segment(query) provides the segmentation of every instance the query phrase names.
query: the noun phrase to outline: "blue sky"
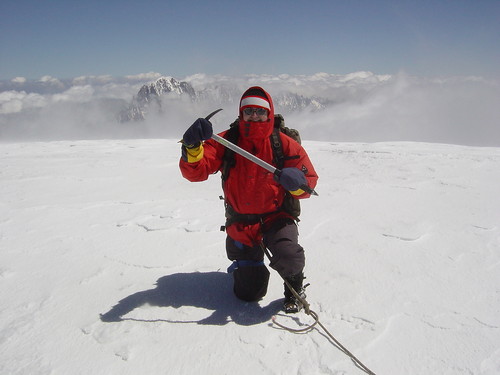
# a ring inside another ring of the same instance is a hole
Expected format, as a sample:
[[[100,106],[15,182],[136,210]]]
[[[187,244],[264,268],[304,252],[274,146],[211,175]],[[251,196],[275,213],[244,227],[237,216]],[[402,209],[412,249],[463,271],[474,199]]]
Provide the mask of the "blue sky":
[[[500,73],[500,0],[388,1],[365,0],[295,1],[273,0],[251,2],[234,0],[192,1],[67,0],[61,1],[1,0],[0,5],[0,79],[9,79],[19,76],[35,79],[47,75],[62,78],[90,75],[124,76],[154,71],[180,78],[197,73],[235,75],[252,74],[313,74],[319,72],[343,74],[363,70],[381,74],[393,74],[401,71],[422,76],[479,75],[498,78]]]

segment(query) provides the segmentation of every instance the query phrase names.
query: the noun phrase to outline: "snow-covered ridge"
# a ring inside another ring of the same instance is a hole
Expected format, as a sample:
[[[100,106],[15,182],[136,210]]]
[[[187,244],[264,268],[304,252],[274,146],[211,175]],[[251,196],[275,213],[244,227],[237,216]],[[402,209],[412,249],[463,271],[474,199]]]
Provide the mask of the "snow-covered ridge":
[[[162,97],[173,94],[178,96],[187,95],[190,99],[194,100],[196,97],[195,91],[189,83],[183,81],[179,81],[172,77],[160,77],[153,82],[143,85],[138,92],[127,109],[123,111],[119,114],[120,121],[144,120],[152,105],[156,105],[156,109],[160,110],[161,108]]]
[[[175,93],[179,95],[186,94],[194,96],[194,90],[191,85],[183,81],[179,81],[172,77],[160,77],[155,81],[149,84],[143,85],[139,91],[138,95],[144,97],[155,95],[160,96],[167,93]]]

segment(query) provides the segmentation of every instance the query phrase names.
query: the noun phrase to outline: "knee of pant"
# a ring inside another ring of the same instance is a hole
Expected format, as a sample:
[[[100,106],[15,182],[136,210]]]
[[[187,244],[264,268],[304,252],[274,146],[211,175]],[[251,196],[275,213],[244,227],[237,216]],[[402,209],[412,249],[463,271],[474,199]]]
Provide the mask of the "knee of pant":
[[[233,272],[234,282],[234,292],[237,297],[245,301],[257,301],[266,296],[270,274],[266,266],[262,265],[260,266],[254,266],[240,267]]]
[[[240,260],[244,259],[257,261],[262,260],[264,255],[261,248],[257,246],[258,247],[251,247],[247,246],[240,242],[234,240],[228,236],[226,239],[226,254],[229,260]]]
[[[274,243],[270,248],[272,254],[284,259],[288,259],[292,261],[299,261],[299,262],[304,260],[305,256],[304,250],[302,246],[296,242],[285,239],[279,241]]]

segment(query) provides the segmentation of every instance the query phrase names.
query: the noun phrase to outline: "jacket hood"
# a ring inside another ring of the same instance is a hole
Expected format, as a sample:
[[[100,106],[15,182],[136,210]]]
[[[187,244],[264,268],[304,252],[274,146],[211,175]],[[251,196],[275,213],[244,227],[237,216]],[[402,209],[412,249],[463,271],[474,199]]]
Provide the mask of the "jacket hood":
[[[246,90],[243,94],[240,100],[239,111],[239,132],[242,137],[249,140],[256,140],[269,138],[272,133],[274,125],[274,105],[271,96],[262,88],[258,86],[253,86]],[[269,111],[269,115],[267,121],[259,122],[245,122],[243,119],[243,110],[248,102],[253,103],[247,106],[267,108]]]

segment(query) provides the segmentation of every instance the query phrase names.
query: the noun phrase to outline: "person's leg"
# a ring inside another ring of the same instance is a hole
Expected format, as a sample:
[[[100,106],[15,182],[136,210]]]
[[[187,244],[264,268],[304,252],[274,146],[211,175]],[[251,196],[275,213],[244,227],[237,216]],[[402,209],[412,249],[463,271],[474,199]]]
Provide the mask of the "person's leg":
[[[298,242],[298,228],[294,221],[288,220],[276,223],[264,236],[264,244],[269,250],[272,256],[270,266],[278,272],[302,298],[306,298],[303,288],[303,281],[304,279],[303,270],[305,266],[305,257],[304,250]],[[302,306],[289,289],[284,282],[284,292],[285,298],[284,307],[285,311],[289,313],[298,312]]]
[[[304,250],[298,242],[298,230],[297,226],[293,220],[287,219],[275,223],[264,235],[264,244],[269,250],[271,254],[271,261],[270,266],[278,272],[283,278],[287,278],[303,272],[305,265],[305,257]]]

